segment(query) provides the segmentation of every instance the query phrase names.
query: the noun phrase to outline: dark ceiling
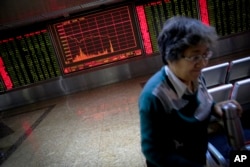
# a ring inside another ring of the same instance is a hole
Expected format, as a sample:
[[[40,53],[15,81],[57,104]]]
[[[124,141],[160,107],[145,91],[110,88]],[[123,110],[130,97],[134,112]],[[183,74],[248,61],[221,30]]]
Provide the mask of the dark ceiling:
[[[100,7],[101,6],[106,6],[126,1],[124,0],[0,0],[0,30],[6,30],[35,23],[54,19],[62,17],[66,17],[71,14]]]

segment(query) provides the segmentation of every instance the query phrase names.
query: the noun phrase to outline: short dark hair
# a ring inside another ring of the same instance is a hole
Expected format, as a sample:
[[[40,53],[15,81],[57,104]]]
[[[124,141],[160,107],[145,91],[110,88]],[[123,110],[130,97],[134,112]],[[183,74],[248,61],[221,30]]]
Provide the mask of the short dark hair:
[[[164,64],[168,64],[168,61],[172,62],[177,60],[181,58],[180,57],[184,50],[191,46],[195,46],[201,43],[207,44],[212,51],[214,47],[218,38],[217,34],[214,27],[203,24],[201,21],[196,19],[183,16],[174,16],[166,21],[158,37],[158,48],[162,58]]]

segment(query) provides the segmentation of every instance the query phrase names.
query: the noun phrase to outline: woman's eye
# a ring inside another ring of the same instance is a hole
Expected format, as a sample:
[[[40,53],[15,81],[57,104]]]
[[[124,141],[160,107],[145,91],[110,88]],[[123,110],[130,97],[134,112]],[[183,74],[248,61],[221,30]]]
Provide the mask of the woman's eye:
[[[193,56],[193,60],[195,61],[199,59],[199,56]]]

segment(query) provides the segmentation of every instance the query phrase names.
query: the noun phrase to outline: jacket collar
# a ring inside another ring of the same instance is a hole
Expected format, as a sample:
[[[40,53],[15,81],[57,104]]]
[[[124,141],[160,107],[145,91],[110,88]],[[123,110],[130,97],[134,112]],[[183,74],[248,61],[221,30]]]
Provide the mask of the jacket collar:
[[[193,93],[189,91],[186,85],[187,84],[185,84],[177,77],[176,76],[166,64],[164,68],[165,72],[165,73],[168,77],[175,90],[177,94],[178,98],[180,98],[185,94],[191,94]],[[196,87],[195,89],[197,90],[198,85],[198,81],[194,83],[195,87]]]

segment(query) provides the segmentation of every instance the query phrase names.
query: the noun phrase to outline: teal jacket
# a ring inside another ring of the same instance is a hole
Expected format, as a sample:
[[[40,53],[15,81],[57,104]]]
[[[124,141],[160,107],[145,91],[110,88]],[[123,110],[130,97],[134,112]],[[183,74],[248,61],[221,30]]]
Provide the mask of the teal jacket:
[[[165,167],[187,167],[204,166],[206,163],[206,155],[208,140],[207,130],[210,117],[211,109],[213,105],[213,101],[211,97],[208,93],[203,79],[199,78],[199,88],[193,95],[185,95],[181,98],[178,98],[176,92],[163,67],[163,68],[151,77],[145,85],[140,95],[139,100],[140,123],[141,137],[141,143],[142,151],[148,164],[152,166]]]

